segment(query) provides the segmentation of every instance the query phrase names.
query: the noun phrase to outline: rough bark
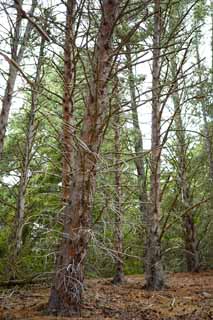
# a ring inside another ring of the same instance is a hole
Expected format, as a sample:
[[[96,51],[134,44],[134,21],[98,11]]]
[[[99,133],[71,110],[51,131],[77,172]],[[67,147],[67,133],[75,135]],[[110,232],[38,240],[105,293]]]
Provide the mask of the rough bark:
[[[7,81],[6,86],[2,100],[2,107],[0,117],[0,158],[1,160],[3,150],[3,146],[9,117],[15,85],[16,80],[18,72],[17,68],[12,64],[9,65],[8,77]],[[14,30],[14,34],[11,41],[11,57],[18,66],[22,61],[25,49],[30,37],[31,29],[32,31],[32,26],[30,22],[27,23],[23,37],[21,46],[20,43],[20,39],[22,32],[21,30],[22,26],[22,14],[20,11],[19,7],[16,7],[17,13],[15,25]],[[33,0],[29,14],[33,15],[34,12],[37,5],[37,0]],[[19,1],[21,8],[23,1]]]
[[[115,229],[114,233],[115,241],[115,273],[114,277],[112,281],[115,284],[120,284],[125,281],[124,276],[123,250],[123,242],[122,221],[123,223],[122,214],[122,200],[121,177],[122,168],[121,159],[121,135],[120,120],[120,116],[118,112],[114,117],[114,130],[115,136],[114,134],[115,165],[114,170],[115,168]]]
[[[80,137],[81,143],[75,157],[75,165],[72,180],[69,202],[65,210],[65,219],[64,224],[63,237],[57,258],[56,271],[54,281],[49,299],[48,310],[51,313],[67,315],[80,314],[83,287],[84,273],[84,261],[87,254],[87,245],[90,237],[91,217],[91,213],[95,188],[96,163],[97,163],[99,148],[101,143],[105,125],[106,115],[108,107],[107,82],[108,82],[111,69],[111,41],[114,27],[116,21],[119,1],[115,0],[104,0],[102,4],[102,17],[95,47],[93,70],[93,77],[89,85],[89,92],[86,103],[86,109],[83,121],[82,131]]]
[[[154,9],[154,25],[153,48],[153,58],[152,81],[152,129],[151,152],[150,173],[151,175],[150,180],[151,184],[150,197],[150,206],[148,215],[145,217],[147,238],[146,240],[145,265],[145,272],[146,288],[150,290],[160,290],[165,286],[164,275],[161,258],[160,231],[160,156],[161,152],[160,129],[160,57],[161,27],[160,0],[155,0]]]
[[[189,213],[184,215],[183,220],[184,230],[185,250],[185,255],[187,270],[189,272],[198,272],[200,267],[200,263],[198,247],[198,243],[197,239],[195,223],[194,222],[194,218],[192,213]]]
[[[73,128],[73,112],[74,110],[73,99],[75,71],[74,60],[74,48],[75,44],[74,35],[74,20],[76,1],[74,0],[68,0],[66,6],[67,10],[66,19],[65,44],[64,45],[64,88],[63,111],[63,157],[62,180],[62,188],[63,192],[62,197],[65,205],[67,203],[69,198],[70,190],[72,175],[73,155],[72,148],[74,131]]]

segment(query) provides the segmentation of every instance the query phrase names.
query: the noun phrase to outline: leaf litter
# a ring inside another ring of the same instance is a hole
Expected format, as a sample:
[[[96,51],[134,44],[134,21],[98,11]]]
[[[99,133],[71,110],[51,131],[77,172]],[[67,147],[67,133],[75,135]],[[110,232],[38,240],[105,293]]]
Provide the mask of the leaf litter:
[[[80,317],[72,317],[73,320],[87,319],[90,320],[154,320],[209,320],[213,319],[213,271],[197,273],[170,273],[167,278],[168,288],[164,290],[155,292],[147,291],[143,289],[144,283],[144,279],[142,275],[132,276],[127,276],[125,284],[119,285],[113,285],[110,279],[94,279],[86,280],[85,285],[85,289],[81,315]],[[41,320],[72,319],[68,317],[57,317],[44,315],[44,311],[47,305],[50,289],[43,285],[29,285],[21,288],[17,286],[11,289],[2,289],[0,295],[0,320]]]

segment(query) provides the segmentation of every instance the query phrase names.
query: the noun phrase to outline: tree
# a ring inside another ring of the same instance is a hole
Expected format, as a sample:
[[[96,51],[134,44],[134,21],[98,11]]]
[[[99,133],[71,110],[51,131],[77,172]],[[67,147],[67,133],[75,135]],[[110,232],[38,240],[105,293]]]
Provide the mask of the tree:
[[[133,70],[133,64],[131,54],[131,49],[130,45],[126,45],[126,54],[128,73],[128,82],[131,100],[130,104],[132,121],[133,126],[134,130],[134,145],[135,157],[134,161],[136,168],[137,172],[138,188],[141,216],[141,222],[144,217],[148,216],[148,204],[149,200],[147,186],[147,177],[145,165],[145,154],[144,156],[145,151],[143,145],[143,136],[142,131],[140,127],[138,109],[136,91],[136,85],[135,78]]]
[[[181,111],[181,100],[179,90],[178,81],[176,81],[176,91],[173,95],[174,106],[175,110],[175,125],[177,144],[176,156],[178,160],[177,165],[177,182],[180,193],[183,213],[181,213],[183,221],[183,234],[185,246],[184,252],[186,260],[187,271],[192,272],[199,270],[199,257],[197,237],[196,232],[196,228],[194,220],[193,210],[189,210],[192,206],[192,200],[190,186],[189,181],[187,176],[188,172],[188,159],[187,155],[188,143],[185,130],[183,123]],[[172,57],[171,62],[171,66],[173,77],[177,70],[177,65],[174,57]]]
[[[22,155],[21,172],[20,176],[18,196],[17,201],[17,207],[14,221],[14,225],[11,236],[11,249],[9,261],[9,271],[12,271],[11,277],[16,279],[16,271],[15,267],[17,258],[21,250],[23,242],[23,231],[25,215],[25,203],[26,193],[28,185],[30,178],[30,166],[32,158],[33,148],[34,143],[37,132],[38,127],[38,123],[36,120],[36,115],[38,107],[38,99],[40,95],[41,88],[42,70],[44,62],[45,42],[47,41],[43,38],[41,38],[40,45],[38,60],[37,62],[35,79],[32,87],[30,105],[30,109],[28,115],[28,119],[26,137],[24,148]],[[45,25],[44,30],[48,26],[46,21]]]
[[[74,171],[72,178],[71,193],[69,199],[69,203],[65,209],[64,230],[63,232],[64,238],[61,243],[57,259],[56,270],[54,281],[50,296],[48,310],[52,313],[67,315],[75,314],[80,312],[80,308],[83,288],[84,270],[84,262],[87,252],[87,247],[90,236],[91,210],[93,198],[95,190],[95,178],[98,153],[102,139],[106,119],[108,104],[108,98],[107,85],[111,70],[111,44],[113,31],[118,17],[118,6],[119,2],[115,0],[104,0],[101,7],[102,15],[100,26],[94,50],[94,59],[92,79],[89,84],[89,92],[86,102],[86,110],[84,116],[82,129],[80,138],[82,142],[81,146],[78,150],[75,158]]]
[[[67,13],[66,14],[65,39],[64,48],[64,76],[63,80],[64,88],[63,111],[63,158],[62,181],[62,190],[63,195],[62,197],[65,204],[68,202],[72,177],[72,172],[73,154],[72,150],[73,146],[74,124],[73,116],[74,110],[74,104],[73,100],[74,88],[76,64],[76,58],[74,54],[75,42],[75,33],[74,29],[76,1],[74,0],[68,0],[66,6]]]
[[[9,117],[16,80],[19,69],[20,64],[23,59],[26,48],[28,43],[30,39],[30,35],[33,27],[32,22],[28,21],[23,35],[23,12],[22,10],[23,0],[22,0],[17,3],[15,2],[16,13],[17,11],[15,23],[9,18],[11,31],[9,33],[12,35],[10,43],[10,53],[11,57],[8,57],[1,49],[0,53],[9,63],[9,68],[4,95],[2,101],[2,107],[0,117],[0,158],[2,157],[3,147],[4,140]],[[38,0],[32,0],[32,4],[29,13],[30,16],[33,16],[35,10],[38,4]],[[6,4],[2,4],[5,11],[6,15],[8,15]]]
[[[115,165],[114,169],[115,173],[115,206],[114,210],[115,218],[115,228],[114,235],[115,241],[114,239],[115,245],[115,273],[114,277],[112,281],[115,284],[120,284],[124,282],[124,274],[123,251],[123,234],[122,225],[123,219],[122,196],[122,182],[121,177],[122,173],[121,150],[121,123],[120,118],[121,116],[119,112],[120,111],[118,105],[120,104],[119,93],[119,88],[117,83],[116,89],[117,93],[116,106],[118,109],[114,116],[114,139]]]
[[[186,129],[183,123],[182,109],[186,107],[183,100],[187,93],[184,88],[179,85],[180,80],[176,78],[174,92],[172,97],[174,108],[174,123],[176,139],[176,143],[177,171],[177,185],[180,193],[181,211],[184,245],[184,254],[186,262],[187,271],[191,272],[199,270],[199,258],[198,245],[194,215],[193,210],[189,210],[193,205],[192,193],[188,176],[189,175],[188,154],[189,143],[187,138]],[[178,22],[181,18],[181,8],[174,5],[171,9],[172,18],[169,23],[170,33],[175,28],[179,29],[181,27]],[[171,55],[170,62],[170,70],[172,79],[175,79],[178,69],[177,65],[179,48],[175,42],[174,45],[175,53]]]
[[[146,239],[146,244],[145,269],[146,289],[159,290],[165,286],[164,280],[164,276],[161,257],[160,236],[160,162],[161,150],[160,127],[161,122],[160,105],[161,88],[160,85],[160,56],[162,18],[161,13],[161,4],[160,0],[154,0],[154,18],[153,51],[152,80],[152,138],[151,143],[150,178],[151,182],[150,199],[150,206],[149,211],[145,218],[147,238]]]

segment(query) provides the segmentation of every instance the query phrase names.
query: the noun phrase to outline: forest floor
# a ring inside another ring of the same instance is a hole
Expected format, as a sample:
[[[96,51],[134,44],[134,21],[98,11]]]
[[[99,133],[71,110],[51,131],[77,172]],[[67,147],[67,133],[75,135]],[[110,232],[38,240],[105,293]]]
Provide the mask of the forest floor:
[[[117,286],[111,284],[110,279],[92,279],[86,281],[86,288],[84,294],[84,300],[81,317],[71,319],[104,320],[122,319],[123,320],[205,320],[213,319],[213,271],[198,273],[172,273],[168,275],[168,281],[169,288],[165,290],[157,292],[148,292],[143,289],[144,281],[142,276],[128,276],[125,284]],[[0,294],[0,320],[17,320],[15,319],[41,320],[70,319],[66,318],[49,316],[44,315],[44,310],[48,300],[49,292],[49,288],[39,285],[18,287],[8,289],[2,288]]]

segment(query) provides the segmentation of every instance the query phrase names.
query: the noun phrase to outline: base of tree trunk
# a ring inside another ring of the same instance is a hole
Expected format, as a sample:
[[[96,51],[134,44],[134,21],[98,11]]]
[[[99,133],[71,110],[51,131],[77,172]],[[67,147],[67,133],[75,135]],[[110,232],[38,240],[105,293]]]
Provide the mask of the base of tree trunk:
[[[123,272],[122,274],[118,273],[120,274],[116,274],[112,280],[111,283],[115,285],[123,284],[127,282],[126,281]]]
[[[151,283],[147,283],[143,286],[143,290],[144,289],[148,291],[158,291],[162,290],[167,289],[170,287],[166,285],[165,286],[164,282],[149,282]]]
[[[148,262],[146,267],[145,270],[145,286],[146,290],[155,291],[163,290],[166,286],[165,284],[165,280],[163,268],[160,259],[158,259],[157,263],[155,260],[153,263],[153,259],[151,259],[146,262]]]
[[[160,291],[166,289],[167,289],[169,288],[170,287],[164,284],[162,285],[161,283],[155,284],[146,283],[143,287],[144,290],[151,291]]]
[[[194,257],[192,257],[193,254],[190,255],[189,253],[187,256],[186,254],[186,262],[187,268],[187,272],[197,272],[197,274],[200,270],[200,265],[197,259],[194,259]],[[194,255],[196,255],[195,253]]]
[[[73,316],[80,316],[81,314],[81,306],[80,301],[75,300],[71,301],[69,298],[69,294],[67,291],[67,298],[66,296],[60,297],[60,295],[57,290],[53,287],[51,290],[51,293],[47,309],[46,310],[46,314],[58,316],[68,316],[66,317]]]

